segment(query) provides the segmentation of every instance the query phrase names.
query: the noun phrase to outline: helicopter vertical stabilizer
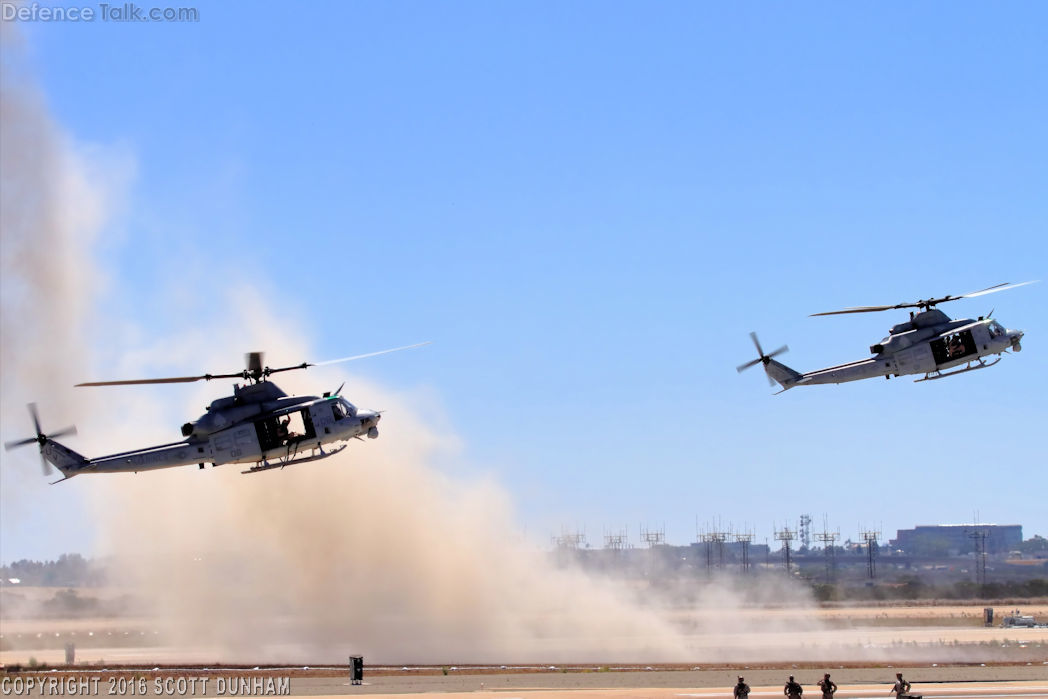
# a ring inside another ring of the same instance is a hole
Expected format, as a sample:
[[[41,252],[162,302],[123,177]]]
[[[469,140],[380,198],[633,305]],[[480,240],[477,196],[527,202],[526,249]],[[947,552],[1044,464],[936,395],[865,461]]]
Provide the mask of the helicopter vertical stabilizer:
[[[785,345],[769,353],[765,353],[755,333],[751,331],[750,336],[758,354],[758,358],[738,366],[736,371],[741,372],[758,364],[762,364],[771,386],[776,382],[785,390],[791,388],[804,378],[803,375],[772,358],[789,350]]]
[[[764,368],[767,375],[781,386],[785,390],[794,386],[803,379],[803,375],[789,367],[773,359],[769,359]]]
[[[44,475],[48,476],[51,472],[51,465],[58,467],[66,479],[75,475],[83,468],[90,465],[90,461],[81,455],[55,441],[56,437],[76,434],[76,428],[72,426],[53,432],[49,435],[44,433],[41,426],[35,403],[29,403],[28,408],[35,430],[35,436],[24,439],[6,442],[4,446],[6,450],[34,444],[39,445],[42,466]]]
[[[46,461],[53,465],[62,473],[65,478],[70,478],[78,473],[82,469],[90,464],[87,458],[52,439],[48,439],[41,448],[41,454]]]

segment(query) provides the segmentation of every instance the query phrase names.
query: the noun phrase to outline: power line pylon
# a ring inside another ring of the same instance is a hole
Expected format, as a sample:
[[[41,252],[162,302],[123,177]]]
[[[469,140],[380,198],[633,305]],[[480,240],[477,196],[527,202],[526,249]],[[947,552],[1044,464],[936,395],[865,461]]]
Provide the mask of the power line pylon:
[[[987,533],[985,529],[975,529],[968,532],[967,536],[973,540],[975,557],[976,580],[978,585],[982,586],[986,586],[986,556],[987,558],[986,543]]]
[[[825,567],[826,583],[829,584],[836,581],[836,554],[835,541],[840,538],[840,534],[839,530],[830,533],[826,528],[824,523],[824,530],[815,534],[816,540],[822,543],[825,561]]]
[[[605,532],[603,537],[604,541],[604,548],[610,550],[618,552],[623,550],[629,547],[627,532],[623,529],[616,533],[611,533]]]
[[[707,575],[709,577],[712,573],[713,564],[712,559],[712,546],[714,542],[714,538],[712,534],[707,532],[700,532],[698,535],[698,540],[704,544],[704,550]]]
[[[753,534],[749,532],[744,533],[738,533],[734,534],[734,540],[740,544],[742,561],[742,569],[744,574],[748,572],[750,568],[749,555],[749,549],[753,538]]]
[[[665,544],[665,528],[658,530],[648,530],[642,526],[640,531],[641,535],[641,540],[648,544],[649,548],[653,548],[655,546]]]
[[[585,544],[586,536],[584,532],[577,531],[573,532],[562,531],[561,535],[553,537],[553,542],[557,547],[562,549],[577,550]]]
[[[788,529],[788,527],[781,530],[775,530],[774,534],[774,538],[782,542],[782,547],[784,558],[784,563],[787,574],[791,573],[791,543],[794,539],[796,535],[796,531]]]
[[[881,535],[880,530],[864,530],[859,534],[866,543],[867,553],[867,566],[868,576],[872,582],[876,576],[876,567],[875,563],[877,547],[877,542]]]

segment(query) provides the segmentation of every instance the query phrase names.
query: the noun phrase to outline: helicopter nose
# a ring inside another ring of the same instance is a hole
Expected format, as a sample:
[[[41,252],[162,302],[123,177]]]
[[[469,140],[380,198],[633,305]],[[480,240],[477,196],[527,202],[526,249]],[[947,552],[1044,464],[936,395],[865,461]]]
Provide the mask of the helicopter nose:
[[[1020,330],[1010,330],[1009,333],[1009,337],[1013,351],[1021,351],[1021,346],[1020,342],[1023,336],[1024,336],[1024,332]]]
[[[361,421],[362,424],[367,425],[374,425],[381,419],[381,415],[375,411],[371,411],[359,410],[357,416]]]

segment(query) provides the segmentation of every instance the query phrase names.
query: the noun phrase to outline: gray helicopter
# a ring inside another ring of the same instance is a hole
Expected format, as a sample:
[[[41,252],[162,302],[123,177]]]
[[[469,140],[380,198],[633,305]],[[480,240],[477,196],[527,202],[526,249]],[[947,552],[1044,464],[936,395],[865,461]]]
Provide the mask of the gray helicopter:
[[[980,296],[1035,283],[1031,281],[1016,284],[1004,283],[971,293],[891,305],[855,307],[842,310],[811,314],[815,316],[873,312],[916,307],[920,312],[910,312],[910,319],[891,328],[888,336],[869,348],[874,357],[801,374],[772,358],[789,350],[785,345],[768,354],[764,353],[755,333],[750,334],[758,353],[758,358],[737,367],[738,373],[758,364],[762,364],[772,387],[777,382],[784,391],[797,386],[840,383],[882,376],[886,379],[909,374],[925,374],[916,382],[938,379],[992,366],[999,362],[1004,351],[1021,351],[1022,331],[1007,329],[989,316],[973,319],[953,320],[934,306],[945,302]],[[998,355],[990,361],[984,360],[991,355]]]
[[[76,387],[182,383],[227,378],[243,378],[244,385],[234,384],[234,395],[213,400],[202,417],[181,426],[183,440],[89,459],[55,440],[59,437],[77,433],[74,426],[49,434],[43,434],[35,404],[28,405],[36,433],[35,437],[5,443],[6,450],[38,443],[45,476],[50,475],[53,464],[64,476],[55,483],[83,474],[138,472],[195,464],[202,470],[208,461],[214,466],[230,463],[256,464],[241,473],[253,473],[326,458],[344,450],[349,439],[378,438],[379,411],[359,409],[340,395],[341,389],[316,396],[289,396],[268,379],[272,374],[361,359],[429,344],[424,343],[321,362],[274,368],[263,366],[263,354],[255,351],[246,355],[247,365],[244,371],[224,374],[80,383]]]

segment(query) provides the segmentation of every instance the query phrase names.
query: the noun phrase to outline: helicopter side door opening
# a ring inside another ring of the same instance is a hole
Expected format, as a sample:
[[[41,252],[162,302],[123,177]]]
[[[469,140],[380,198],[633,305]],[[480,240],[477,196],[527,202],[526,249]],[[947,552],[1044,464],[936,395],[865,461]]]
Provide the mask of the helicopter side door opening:
[[[971,329],[967,329],[960,332],[946,334],[931,341],[930,344],[935,363],[938,366],[961,359],[978,353]]]
[[[281,416],[272,416],[254,423],[260,447],[264,452],[283,447],[292,443],[314,439],[316,434],[308,408],[302,410],[291,412]]]

